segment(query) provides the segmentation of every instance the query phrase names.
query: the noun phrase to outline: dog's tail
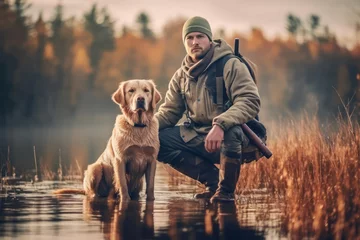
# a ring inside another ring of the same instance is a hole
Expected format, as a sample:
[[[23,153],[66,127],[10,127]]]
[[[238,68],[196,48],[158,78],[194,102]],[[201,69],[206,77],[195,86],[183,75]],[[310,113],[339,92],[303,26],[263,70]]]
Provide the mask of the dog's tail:
[[[53,193],[57,195],[68,194],[78,194],[85,195],[85,191],[82,189],[58,189],[53,192]]]

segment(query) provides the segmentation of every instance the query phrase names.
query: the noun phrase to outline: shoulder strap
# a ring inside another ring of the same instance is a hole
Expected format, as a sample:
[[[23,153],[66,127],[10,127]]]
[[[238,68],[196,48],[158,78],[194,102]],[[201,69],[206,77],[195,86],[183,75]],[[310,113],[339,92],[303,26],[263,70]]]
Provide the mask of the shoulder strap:
[[[228,97],[227,92],[226,94],[226,89],[223,75],[224,67],[227,61],[232,58],[236,58],[240,60],[241,62],[245,64],[245,65],[249,71],[251,76],[255,83],[256,84],[257,83],[256,79],[255,74],[251,66],[245,58],[241,55],[237,56],[233,54],[228,54],[217,60],[216,65],[216,92],[218,108],[218,112],[223,111],[229,108],[232,104]],[[259,119],[258,115],[255,119]]]
[[[256,77],[253,69],[251,66],[250,61],[246,60],[242,55],[238,56],[237,56],[233,54],[228,54],[217,60],[216,71],[216,77],[222,77],[223,75],[223,70],[225,65],[228,60],[232,58],[236,58],[240,60],[243,64],[244,63],[248,70],[252,78],[257,85]]]
[[[231,54],[227,55],[226,55],[221,58],[217,60],[216,65],[216,102],[218,106],[219,110],[219,112],[223,112],[223,105],[228,101],[228,97],[226,91],[223,75],[223,70],[226,63],[230,58],[232,58],[236,57],[235,55]]]
[[[217,60],[216,65],[216,77],[223,77],[223,70],[226,63],[229,59],[233,58],[237,58],[236,56],[232,54],[227,54],[229,55],[226,55]]]

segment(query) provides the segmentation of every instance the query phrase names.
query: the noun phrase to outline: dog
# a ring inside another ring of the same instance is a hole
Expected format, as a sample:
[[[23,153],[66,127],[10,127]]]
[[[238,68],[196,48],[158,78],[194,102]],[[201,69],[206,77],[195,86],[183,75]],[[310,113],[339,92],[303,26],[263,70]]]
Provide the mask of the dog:
[[[143,181],[143,177],[145,174],[147,200],[154,200],[154,182],[156,166],[156,160],[160,145],[158,133],[159,125],[157,120],[154,116],[157,104],[162,98],[153,81],[151,80],[141,80],[136,79],[125,81],[120,83],[118,89],[112,94],[112,100],[120,107],[122,114],[117,116],[111,136],[104,151],[94,164],[89,165],[84,175],[83,188],[80,192],[90,197],[103,197],[114,198],[119,197],[121,201],[126,201],[139,198],[139,194],[142,189]],[[77,190],[63,189],[55,191],[56,194],[75,193],[80,193]]]

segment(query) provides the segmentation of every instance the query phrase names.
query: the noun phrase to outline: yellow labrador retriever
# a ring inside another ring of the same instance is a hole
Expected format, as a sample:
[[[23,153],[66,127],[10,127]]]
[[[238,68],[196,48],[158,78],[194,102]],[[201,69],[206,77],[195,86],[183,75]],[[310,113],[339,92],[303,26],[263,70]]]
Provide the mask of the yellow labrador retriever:
[[[156,160],[159,149],[158,126],[158,121],[153,117],[156,108],[156,104],[161,100],[161,96],[152,80],[130,80],[121,82],[117,90],[112,96],[112,100],[119,105],[123,114],[117,116],[113,131],[105,150],[94,164],[89,165],[85,172],[83,184],[83,193],[91,197],[99,196],[112,198],[118,195],[123,202],[132,199],[138,199],[139,193],[142,189],[143,177],[145,174],[147,200],[154,200],[154,181],[156,166]],[[55,192],[56,194],[75,193],[76,191],[61,189]]]

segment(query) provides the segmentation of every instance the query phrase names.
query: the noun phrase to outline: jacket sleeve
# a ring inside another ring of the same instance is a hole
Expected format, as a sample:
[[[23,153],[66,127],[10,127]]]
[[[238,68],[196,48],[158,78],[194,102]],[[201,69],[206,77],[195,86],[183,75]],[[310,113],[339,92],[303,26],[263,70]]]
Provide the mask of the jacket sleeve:
[[[175,126],[182,116],[185,110],[185,106],[181,94],[180,80],[181,76],[181,70],[179,69],[174,75],[169,83],[167,93],[166,91],[165,99],[164,103],[160,106],[158,112],[154,116],[158,119],[159,125],[159,130],[169,127]]]
[[[228,60],[224,67],[224,79],[225,83],[226,91],[233,105],[226,111],[219,115],[213,119],[213,126],[214,124],[218,125],[225,131],[236,125],[242,124],[254,118],[258,113],[260,109],[260,98],[257,87],[250,74],[246,66],[236,58],[233,58]]]

